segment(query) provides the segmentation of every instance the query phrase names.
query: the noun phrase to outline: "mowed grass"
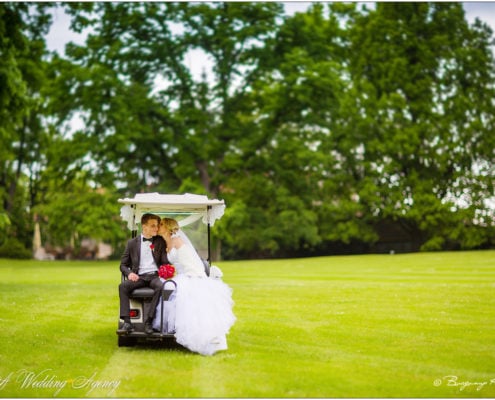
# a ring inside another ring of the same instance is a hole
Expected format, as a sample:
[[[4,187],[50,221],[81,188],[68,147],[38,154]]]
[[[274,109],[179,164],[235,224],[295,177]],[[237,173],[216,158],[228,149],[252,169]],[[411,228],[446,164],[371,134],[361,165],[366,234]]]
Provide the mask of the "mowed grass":
[[[264,397],[401,397],[452,398],[495,397],[495,251],[467,252],[348,256],[299,259],[219,262],[226,282],[233,288],[237,321],[228,337],[229,349],[210,357],[199,356],[177,346],[143,344],[132,348],[117,348],[118,284],[120,280],[118,262],[47,262],[0,260],[2,314],[0,318],[0,397]]]

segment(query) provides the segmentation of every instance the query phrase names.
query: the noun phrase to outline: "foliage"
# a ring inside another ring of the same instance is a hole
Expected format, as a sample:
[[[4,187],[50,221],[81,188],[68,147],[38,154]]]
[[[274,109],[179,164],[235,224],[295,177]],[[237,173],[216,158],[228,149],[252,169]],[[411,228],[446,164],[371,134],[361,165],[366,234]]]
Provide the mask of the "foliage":
[[[19,259],[28,259],[32,258],[32,252],[26,248],[24,244],[20,242],[17,238],[11,237],[7,237],[5,241],[0,245],[0,258]]]
[[[490,47],[492,31],[478,22],[470,28],[465,20],[461,3],[409,3],[392,5],[378,4],[375,12],[355,16],[355,23],[349,33],[352,52],[350,63],[351,79],[355,88],[354,109],[363,111],[354,115],[355,124],[360,130],[359,135],[354,135],[360,148],[362,172],[361,177],[372,177],[372,197],[360,191],[359,198],[377,211],[377,216],[400,220],[412,231],[419,232],[424,239],[424,249],[441,249],[446,240],[455,238],[446,232],[461,219],[465,232],[454,239],[463,248],[476,247],[486,242],[492,233],[490,228],[481,233],[480,226],[494,225],[490,218],[489,205],[484,198],[493,196],[493,150],[493,131],[495,120],[492,113],[494,92],[495,63]],[[470,235],[473,220],[478,220],[477,235]],[[488,217],[476,218],[477,212]]]
[[[0,229],[2,229],[7,226],[10,225],[10,219],[9,219],[7,214],[5,213],[0,213]]]
[[[44,83],[44,64],[42,58],[44,51],[44,36],[49,26],[50,18],[46,11],[47,4],[11,3],[3,3],[0,8],[0,93],[0,214],[7,215],[2,217],[2,225],[7,228],[6,235],[16,237],[27,245],[29,241],[26,237],[26,223],[28,232],[30,219],[25,206],[30,203],[32,191],[31,183],[36,179],[37,164],[44,133],[41,125],[40,114],[43,100],[40,95],[40,89]],[[5,221],[11,221],[6,226]]]
[[[494,299],[495,251],[432,253],[401,255],[377,255],[226,262],[219,263],[225,281],[233,288],[234,310],[237,320],[228,336],[228,349],[210,357],[203,357],[176,346],[152,344],[126,348],[117,348],[118,297],[116,287],[119,280],[118,262],[47,262],[0,260],[0,272],[3,278],[0,300],[3,305],[0,358],[0,376],[4,379],[12,374],[0,393],[7,398],[75,398],[237,398],[494,398],[495,387],[489,383],[495,366]],[[15,379],[22,370],[40,374],[39,383],[48,368],[48,377],[67,383],[57,395],[55,386],[23,384]],[[458,382],[489,382],[481,387],[448,385],[448,375],[458,377]],[[93,378],[86,386],[74,387],[73,382],[77,377]],[[109,386],[112,381],[120,382],[113,392]],[[129,360],[133,360],[133,373],[129,374]]]
[[[44,239],[49,243],[59,243],[63,245],[79,248],[81,240],[85,238],[91,238],[108,243],[115,247],[126,240],[126,232],[123,228],[123,224],[120,220],[120,208],[116,196],[105,191],[91,190],[80,182],[75,181],[67,187],[67,191],[52,191],[45,201],[34,210],[44,217]]]
[[[242,134],[237,123],[237,103],[242,103],[242,93],[231,95],[236,77],[241,77],[241,68],[254,62],[256,46],[271,29],[278,5],[265,3],[233,5],[229,3],[100,3],[90,5],[71,4],[69,10],[74,16],[74,25],[80,29],[89,26],[95,31],[88,36],[87,46],[70,45],[67,49],[69,60],[81,67],[76,70],[70,64],[57,80],[57,84],[66,85],[68,78],[72,80],[72,108],[81,107],[86,113],[86,128],[82,133],[90,143],[100,143],[91,147],[91,157],[97,162],[97,168],[120,171],[119,181],[126,185],[126,191],[130,193],[139,191],[144,187],[170,192],[178,189],[182,182],[193,177],[209,193],[216,194],[223,179],[221,172],[222,159],[234,140]],[[196,82],[183,61],[189,51],[200,48],[214,59],[214,83],[210,85],[205,79]],[[172,24],[181,22],[184,32],[173,32]],[[164,82],[156,88],[157,81]],[[103,110],[99,104],[106,104]]]
[[[422,250],[483,248],[495,245],[493,210],[495,172],[493,99],[495,71],[492,30],[479,21],[468,25],[461,3],[428,3],[378,4],[371,10],[357,3],[314,3],[304,12],[285,16],[282,3],[260,2],[236,3],[224,2],[73,2],[52,4],[4,3],[0,8],[1,53],[0,70],[0,215],[5,215],[2,230],[30,247],[34,218],[42,220],[42,238],[62,247],[90,236],[117,245],[123,237],[116,199],[141,192],[181,193],[187,191],[225,199],[228,211],[214,232],[227,258],[280,257],[307,254],[335,243],[372,245],[380,241],[379,228],[390,221],[416,240]],[[47,52],[44,37],[51,23],[50,6],[71,15],[71,30],[87,35],[84,45],[67,43],[65,55]],[[209,61],[200,75],[190,61],[195,53]]]

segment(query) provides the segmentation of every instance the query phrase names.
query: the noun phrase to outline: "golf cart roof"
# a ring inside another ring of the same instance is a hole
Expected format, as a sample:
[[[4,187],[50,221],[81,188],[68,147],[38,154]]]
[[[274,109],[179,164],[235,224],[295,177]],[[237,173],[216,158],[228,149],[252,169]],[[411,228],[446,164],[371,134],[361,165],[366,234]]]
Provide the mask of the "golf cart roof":
[[[134,198],[129,198],[119,199],[118,202],[124,204],[121,210],[121,216],[128,224],[129,229],[133,230],[136,229],[135,223],[140,223],[141,216],[145,213],[189,213],[202,214],[204,224],[212,225],[215,221],[223,216],[225,208],[224,200],[210,199],[206,196],[187,193],[179,195],[177,194],[160,194],[156,193],[137,193]]]

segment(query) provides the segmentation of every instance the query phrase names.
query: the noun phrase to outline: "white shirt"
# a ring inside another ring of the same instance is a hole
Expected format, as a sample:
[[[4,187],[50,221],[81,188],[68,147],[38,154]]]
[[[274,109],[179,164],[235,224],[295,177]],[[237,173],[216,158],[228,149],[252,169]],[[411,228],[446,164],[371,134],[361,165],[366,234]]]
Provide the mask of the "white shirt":
[[[141,234],[141,247],[140,262],[138,274],[140,275],[148,273],[157,272],[158,269],[152,253],[151,246],[152,242],[148,241],[143,241],[143,237]]]

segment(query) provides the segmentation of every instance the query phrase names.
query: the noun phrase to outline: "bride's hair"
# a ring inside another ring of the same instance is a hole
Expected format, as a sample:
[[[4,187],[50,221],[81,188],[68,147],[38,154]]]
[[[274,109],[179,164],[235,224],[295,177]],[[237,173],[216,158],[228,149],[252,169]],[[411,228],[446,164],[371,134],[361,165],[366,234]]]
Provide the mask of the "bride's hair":
[[[162,218],[161,223],[168,231],[172,234],[178,231],[179,230],[179,226],[178,222],[174,219],[168,218]]]

